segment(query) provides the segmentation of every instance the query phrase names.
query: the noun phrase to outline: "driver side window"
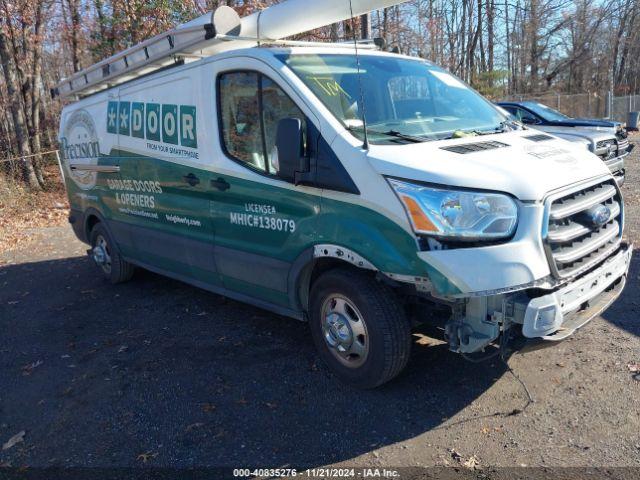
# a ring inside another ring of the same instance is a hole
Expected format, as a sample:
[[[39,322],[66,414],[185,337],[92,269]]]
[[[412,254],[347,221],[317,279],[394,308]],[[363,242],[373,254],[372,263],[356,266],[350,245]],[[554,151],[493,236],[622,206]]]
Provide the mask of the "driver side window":
[[[218,107],[222,141],[225,152],[233,159],[261,172],[273,175],[278,174],[271,161],[279,121],[285,118],[297,118],[302,121],[304,133],[306,129],[306,120],[304,114],[278,85],[271,79],[257,72],[245,71],[222,73],[218,78]]]

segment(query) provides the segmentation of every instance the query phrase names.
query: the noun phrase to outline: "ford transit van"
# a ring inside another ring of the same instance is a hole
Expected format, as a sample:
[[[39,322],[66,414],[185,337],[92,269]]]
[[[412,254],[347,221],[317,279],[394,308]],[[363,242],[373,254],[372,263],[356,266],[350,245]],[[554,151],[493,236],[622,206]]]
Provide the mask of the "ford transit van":
[[[409,359],[414,325],[429,321],[441,326],[451,351],[466,354],[485,351],[515,334],[551,342],[565,339],[612,303],[624,287],[632,250],[622,239],[625,212],[622,194],[606,164],[586,149],[512,122],[492,104],[451,74],[423,59],[349,46],[297,46],[268,41],[258,47],[234,48],[83,93],[73,92],[92,78],[75,76],[63,86],[73,94],[62,114],[59,140],[71,209],[70,222],[78,238],[90,246],[89,253],[105,277],[113,283],[128,281],[138,266],[309,324],[310,337],[326,364],[342,380],[358,387],[373,388],[399,375]]]

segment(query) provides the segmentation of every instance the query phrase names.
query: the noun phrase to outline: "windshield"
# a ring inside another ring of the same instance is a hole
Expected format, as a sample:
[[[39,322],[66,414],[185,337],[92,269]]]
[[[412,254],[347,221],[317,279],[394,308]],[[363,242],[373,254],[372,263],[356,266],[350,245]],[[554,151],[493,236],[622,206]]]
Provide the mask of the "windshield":
[[[523,105],[547,121],[565,121],[571,118],[543,104],[535,102],[524,102]]]
[[[361,80],[358,79],[358,67],[355,55],[333,54],[295,54],[280,56],[281,60],[301,79],[336,117],[359,138],[363,137],[361,97],[359,87],[361,81],[369,139],[375,142],[422,141],[501,131],[507,118],[486,100],[462,82],[444,70],[428,64],[424,61],[384,56],[362,55],[360,59]]]

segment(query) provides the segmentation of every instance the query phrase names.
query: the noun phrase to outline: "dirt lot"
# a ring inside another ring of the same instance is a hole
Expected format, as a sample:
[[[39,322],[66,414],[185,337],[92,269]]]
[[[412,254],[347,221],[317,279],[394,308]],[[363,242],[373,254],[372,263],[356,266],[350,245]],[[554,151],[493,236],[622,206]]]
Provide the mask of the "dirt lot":
[[[37,231],[43,227],[68,225],[68,202],[65,190],[60,178],[60,171],[57,163],[52,163],[49,157],[49,163],[44,166],[45,190],[38,193],[28,191],[17,181],[9,181],[4,174],[0,174],[0,254],[12,250],[23,249],[38,237]]]
[[[255,467],[344,465],[357,467],[454,466],[483,468],[499,466],[627,466],[640,470],[640,382],[633,379],[628,364],[640,363],[640,252],[636,252],[628,284],[622,297],[605,313],[568,340],[549,348],[511,356],[509,363],[531,391],[535,402],[519,414],[527,401],[523,388],[500,362],[473,364],[451,353],[442,342],[417,336],[410,366],[399,379],[376,391],[360,392],[343,387],[317,362],[307,326],[146,272],[139,272],[133,282],[115,287],[104,282],[84,254],[86,248],[74,238],[69,227],[37,228],[24,248],[0,255],[0,445],[24,430],[24,440],[0,452],[0,465],[19,467]],[[624,188],[627,206],[627,237],[640,246],[640,147],[628,161],[628,179]]]

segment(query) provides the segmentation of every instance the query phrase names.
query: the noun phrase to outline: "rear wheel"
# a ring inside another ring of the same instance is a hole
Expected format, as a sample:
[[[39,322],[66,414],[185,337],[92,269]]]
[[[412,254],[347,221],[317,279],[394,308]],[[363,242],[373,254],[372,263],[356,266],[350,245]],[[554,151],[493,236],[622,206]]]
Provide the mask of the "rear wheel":
[[[390,380],[399,374],[406,365],[410,355],[411,343],[410,325],[400,301],[392,289],[363,273],[349,269],[335,269],[322,274],[314,284],[311,293],[310,327],[313,339],[322,359],[340,380],[359,388],[374,388]]]
[[[92,249],[91,254],[92,258],[101,270],[105,278],[114,284],[121,283],[129,280],[133,276],[134,270],[134,266],[122,258],[117,249],[111,237],[106,229],[101,223],[97,223],[91,230],[90,239]]]

